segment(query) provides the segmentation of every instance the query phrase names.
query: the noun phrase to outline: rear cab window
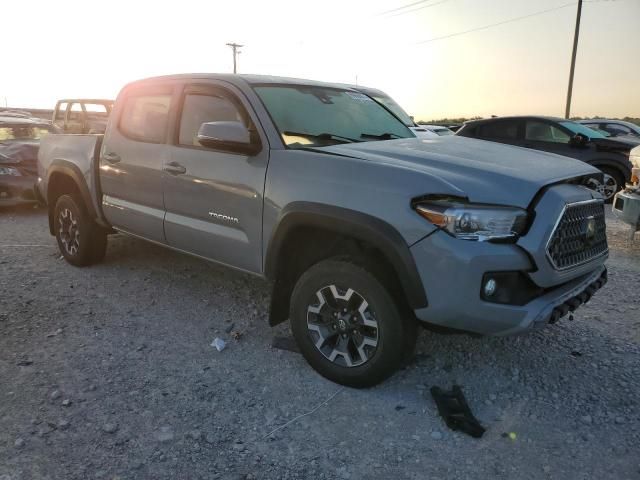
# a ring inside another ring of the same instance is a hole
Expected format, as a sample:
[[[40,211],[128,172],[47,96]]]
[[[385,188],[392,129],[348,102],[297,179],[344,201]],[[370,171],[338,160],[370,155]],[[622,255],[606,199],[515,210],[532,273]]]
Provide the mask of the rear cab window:
[[[130,139],[142,142],[153,143],[164,143],[166,138],[171,101],[172,95],[171,88],[167,88],[166,93],[146,93],[142,91],[135,91],[126,94],[123,109],[120,115],[119,128],[120,132]]]

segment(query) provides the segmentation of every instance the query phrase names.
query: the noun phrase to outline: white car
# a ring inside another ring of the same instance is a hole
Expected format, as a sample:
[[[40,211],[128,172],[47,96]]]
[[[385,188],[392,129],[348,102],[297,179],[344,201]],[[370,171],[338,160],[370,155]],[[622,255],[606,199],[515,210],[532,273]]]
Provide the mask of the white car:
[[[640,138],[640,126],[633,123],[620,120],[600,119],[593,119],[589,120],[581,120],[578,122],[598,131],[605,132],[614,137],[627,135],[633,137]]]
[[[438,136],[454,135],[455,133],[447,127],[438,125],[431,125],[419,124],[418,127],[414,127],[417,129],[423,129]]]
[[[446,127],[441,127],[429,125],[417,125],[412,118],[396,101],[383,91],[377,89],[366,87],[351,85],[347,85],[348,87],[356,89],[368,96],[372,98],[393,113],[397,117],[419,138],[436,138],[442,135],[433,130],[435,128],[445,128],[447,131]],[[452,135],[454,133],[450,131]]]

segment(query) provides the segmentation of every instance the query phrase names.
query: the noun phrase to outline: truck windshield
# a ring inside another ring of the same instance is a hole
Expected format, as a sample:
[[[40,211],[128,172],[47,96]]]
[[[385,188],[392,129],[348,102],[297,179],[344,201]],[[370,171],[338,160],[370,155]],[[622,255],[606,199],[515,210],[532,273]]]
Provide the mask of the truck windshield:
[[[415,137],[411,130],[387,110],[371,98],[363,93],[347,90],[317,86],[289,85],[263,85],[254,87],[269,113],[287,146],[291,148],[298,148],[333,145],[339,143],[346,143],[383,140]]]
[[[415,124],[411,118],[402,108],[397,102],[387,95],[371,93],[366,93],[372,98],[379,103],[386,107],[395,115],[406,125],[410,127],[415,126]]]

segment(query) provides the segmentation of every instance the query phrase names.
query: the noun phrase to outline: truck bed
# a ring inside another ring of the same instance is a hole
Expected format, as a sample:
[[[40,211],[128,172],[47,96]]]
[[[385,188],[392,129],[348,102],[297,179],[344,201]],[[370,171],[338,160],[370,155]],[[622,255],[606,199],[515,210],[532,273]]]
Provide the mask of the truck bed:
[[[73,171],[76,177],[80,177],[87,189],[96,212],[101,212],[100,203],[101,192],[98,174],[100,151],[104,134],[51,134],[44,137],[41,141],[38,156],[38,175],[43,181],[39,182],[40,193],[46,200],[47,196],[46,187],[49,183],[48,178],[57,171]]]

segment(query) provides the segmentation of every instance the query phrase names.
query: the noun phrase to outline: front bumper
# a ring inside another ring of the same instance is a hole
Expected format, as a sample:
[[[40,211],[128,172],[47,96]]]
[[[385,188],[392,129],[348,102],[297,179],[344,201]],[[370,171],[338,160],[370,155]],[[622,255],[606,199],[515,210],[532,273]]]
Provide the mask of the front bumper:
[[[618,192],[614,198],[612,211],[620,220],[632,226],[633,231],[640,231],[640,187],[634,188],[636,189],[631,188]]]
[[[486,335],[510,335],[522,333],[555,321],[587,301],[606,281],[606,269],[602,258],[591,264],[591,270],[587,273],[555,286],[545,288],[541,295],[523,305],[498,304],[481,299],[481,288],[484,273],[492,271],[530,271],[534,268],[529,256],[517,245],[466,241],[455,239],[442,232],[436,232],[415,245],[411,248],[428,297],[429,306],[414,311],[418,320],[443,327]]]
[[[0,178],[0,207],[12,206],[21,204],[37,202],[34,193],[34,186],[37,178],[33,176],[8,176],[2,175]]]

